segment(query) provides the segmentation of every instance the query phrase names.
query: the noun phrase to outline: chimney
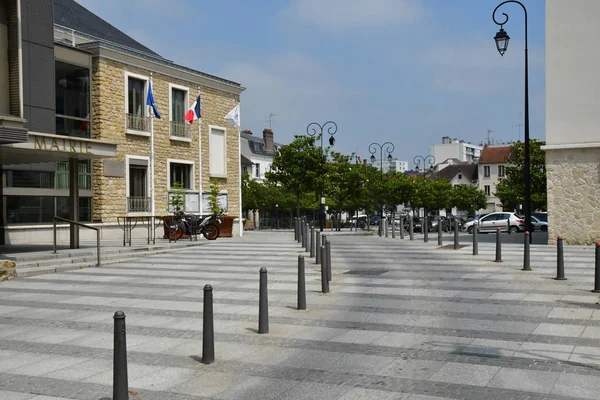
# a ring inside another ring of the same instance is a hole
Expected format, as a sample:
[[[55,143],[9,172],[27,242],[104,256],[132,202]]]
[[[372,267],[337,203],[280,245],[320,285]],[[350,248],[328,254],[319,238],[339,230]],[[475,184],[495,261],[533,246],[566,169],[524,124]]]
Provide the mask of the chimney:
[[[245,129],[247,130],[242,130],[241,133],[252,135],[253,134],[251,130]]]
[[[270,129],[264,129],[263,132],[263,136],[265,148],[268,151],[274,151],[274,146],[273,131]]]

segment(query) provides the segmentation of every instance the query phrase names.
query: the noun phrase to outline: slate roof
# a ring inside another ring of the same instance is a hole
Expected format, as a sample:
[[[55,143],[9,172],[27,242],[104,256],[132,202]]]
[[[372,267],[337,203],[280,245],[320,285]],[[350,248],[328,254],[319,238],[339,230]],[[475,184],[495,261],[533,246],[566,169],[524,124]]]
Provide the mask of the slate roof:
[[[464,178],[474,181],[478,179],[478,164],[456,164],[454,165],[450,165],[435,173],[431,176],[435,179],[443,179],[449,181],[453,179],[457,174],[462,173]]]
[[[163,58],[150,49],[135,40],[101,18],[91,12],[73,0],[54,0],[54,23],[86,34],[98,39],[118,44],[157,57]]]
[[[491,163],[504,163],[510,158],[511,150],[511,146],[485,146],[482,151],[479,161],[480,164]]]
[[[263,138],[250,134],[244,133],[240,133],[241,137],[248,140],[248,144],[251,152],[256,155],[273,156],[275,152],[266,150]],[[283,145],[278,143],[274,143],[275,150]]]

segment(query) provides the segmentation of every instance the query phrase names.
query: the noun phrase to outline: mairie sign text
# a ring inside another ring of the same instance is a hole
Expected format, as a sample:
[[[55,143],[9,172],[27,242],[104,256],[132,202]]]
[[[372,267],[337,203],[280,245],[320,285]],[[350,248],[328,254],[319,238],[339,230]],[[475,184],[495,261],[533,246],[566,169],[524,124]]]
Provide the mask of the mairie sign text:
[[[74,153],[87,154],[91,152],[91,144],[88,142],[72,139],[64,138],[66,139],[50,138],[39,136],[34,136],[34,149],[38,150],[53,151]]]

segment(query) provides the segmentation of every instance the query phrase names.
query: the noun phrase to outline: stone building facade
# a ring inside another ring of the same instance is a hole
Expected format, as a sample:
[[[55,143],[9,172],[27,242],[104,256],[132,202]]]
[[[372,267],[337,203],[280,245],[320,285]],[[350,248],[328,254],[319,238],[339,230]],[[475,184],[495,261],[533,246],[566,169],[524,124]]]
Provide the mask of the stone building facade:
[[[566,244],[592,244],[600,240],[600,137],[597,130],[600,125],[600,107],[598,71],[600,67],[600,55],[595,50],[595,36],[597,29],[597,20],[600,15],[600,3],[596,0],[580,0],[576,2],[565,2],[561,0],[546,0],[546,43],[553,44],[546,47],[546,146],[542,149],[546,151],[548,203],[549,241],[554,244],[558,235],[563,236]]]

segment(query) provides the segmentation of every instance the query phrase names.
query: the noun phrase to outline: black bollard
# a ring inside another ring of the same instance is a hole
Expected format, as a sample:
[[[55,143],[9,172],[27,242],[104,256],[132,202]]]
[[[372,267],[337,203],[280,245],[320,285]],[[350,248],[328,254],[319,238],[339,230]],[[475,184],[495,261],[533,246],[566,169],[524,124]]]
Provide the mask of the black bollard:
[[[558,280],[566,280],[564,270],[564,259],[563,242],[563,238],[559,235],[557,238],[557,275],[555,279]]]
[[[413,241],[414,239],[414,234],[413,217],[409,217],[409,230],[410,240]]]
[[[310,256],[311,258],[315,257],[315,232],[313,227],[311,227],[310,232]]]
[[[396,238],[395,229],[395,219],[393,216],[391,222],[392,234],[392,238],[394,239]]]
[[[267,270],[264,266],[260,270],[259,302],[259,321],[258,334],[264,334],[269,333],[268,308],[267,283]]]
[[[316,236],[315,247],[316,253],[315,262],[316,264],[320,264],[321,262],[321,250],[320,252],[321,244],[321,235],[320,231],[316,231]]]
[[[308,223],[306,223],[305,232],[305,250],[308,254],[310,251],[310,228]]]
[[[525,271],[532,271],[531,267],[530,266],[530,243],[529,236],[530,234],[527,230],[524,235],[524,253],[523,266],[522,270]]]
[[[113,400],[129,400],[128,383],[127,356],[126,341],[126,332],[125,315],[123,311],[118,311],[113,315],[114,323],[114,338],[113,373]]]
[[[429,231],[428,224],[428,219],[426,215],[423,219],[422,225],[422,229],[424,236],[424,243],[428,243],[429,239],[428,235]]]
[[[404,239],[404,222],[403,224],[404,219],[402,215],[400,218],[399,230],[400,232],[400,239]]]
[[[473,225],[473,239],[472,237],[473,245],[473,255],[478,255],[478,225],[479,224],[475,223]]]
[[[331,254],[331,244],[329,240],[327,240],[325,244],[327,256],[327,279],[329,282],[332,281],[332,273]]]
[[[458,219],[455,219],[454,224],[454,250],[458,250],[460,248],[459,241],[459,233],[458,229],[459,229],[458,223]]]
[[[592,292],[596,293],[600,293],[600,242],[596,242],[595,257],[595,280],[594,289]]]
[[[501,251],[501,228],[499,227],[497,227],[496,236],[496,251],[495,262],[502,262]]]
[[[327,274],[327,259],[326,248],[325,246],[321,246],[320,250],[321,256],[321,273],[322,289],[322,293],[329,293],[329,284]]]
[[[386,217],[383,221],[383,225],[385,233],[385,237],[388,238],[389,238],[389,226],[387,218]]]
[[[215,361],[214,338],[213,309],[213,290],[212,285],[208,284],[204,286],[203,313],[203,331],[202,354],[202,364],[210,364]]]
[[[306,302],[305,279],[305,261],[303,256],[299,254],[298,259],[298,282],[297,305],[297,310],[306,310]]]
[[[297,241],[298,235],[297,223],[297,219],[295,216],[293,219],[294,237],[294,241]]]
[[[437,217],[438,227],[438,245],[441,246],[443,245],[443,241],[442,234],[443,236],[442,229],[442,221],[440,216]]]

